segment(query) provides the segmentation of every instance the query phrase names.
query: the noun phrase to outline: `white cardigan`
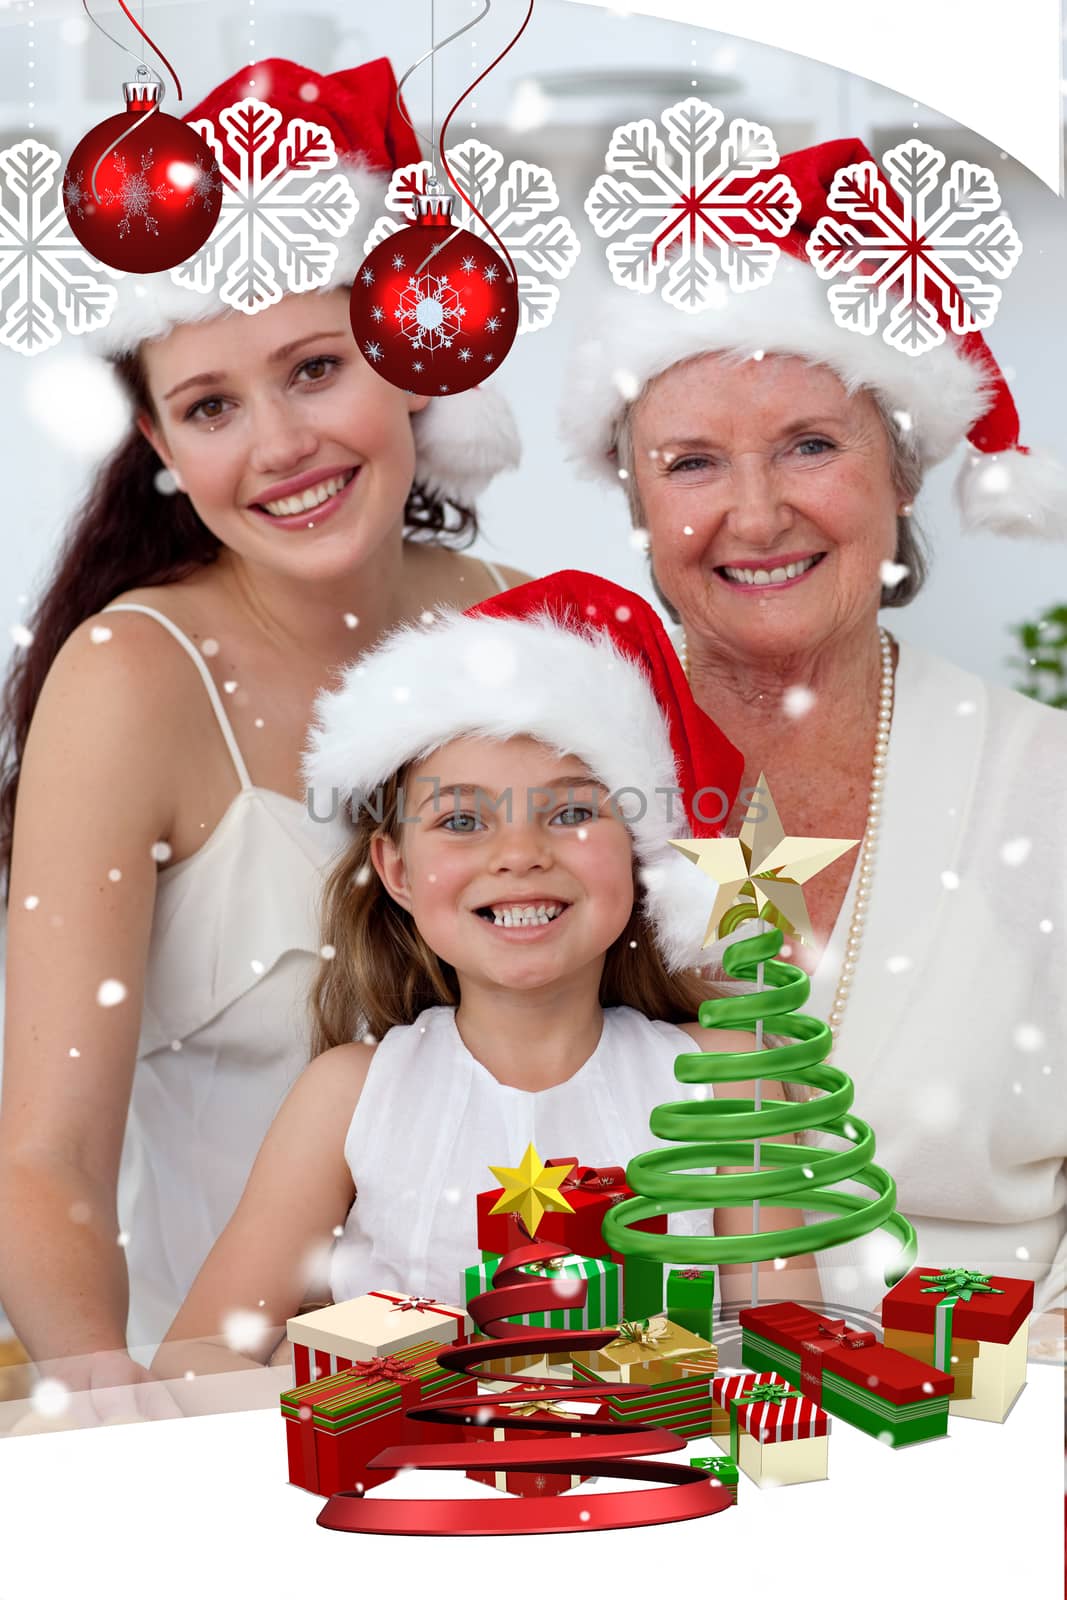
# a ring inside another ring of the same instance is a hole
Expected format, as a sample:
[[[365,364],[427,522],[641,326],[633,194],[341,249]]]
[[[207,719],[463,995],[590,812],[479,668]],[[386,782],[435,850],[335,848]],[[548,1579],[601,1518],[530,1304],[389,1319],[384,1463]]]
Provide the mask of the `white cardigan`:
[[[1035,1313],[1063,1303],[1067,1271],[1067,1049],[1067,717],[902,642],[879,843],[870,907],[855,977],[833,1058],[856,1083],[855,1113],[873,1125],[877,1160],[897,1181],[898,1207],[918,1228],[920,1265],[962,1266],[1036,1281]],[[878,1265],[896,1252],[896,1243],[881,1233],[819,1255],[824,1291],[829,1300],[874,1308],[885,1291]],[[803,1010],[829,1015],[857,885],[855,875]],[[840,1144],[809,1135],[806,1143]]]

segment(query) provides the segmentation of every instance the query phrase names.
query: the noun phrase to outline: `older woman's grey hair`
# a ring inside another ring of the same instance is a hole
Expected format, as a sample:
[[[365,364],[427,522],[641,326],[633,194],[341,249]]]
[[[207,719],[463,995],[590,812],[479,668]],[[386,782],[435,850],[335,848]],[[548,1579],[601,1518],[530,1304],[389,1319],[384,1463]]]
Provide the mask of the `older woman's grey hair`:
[[[876,390],[866,389],[877,411],[890,445],[890,467],[894,488],[902,497],[908,509],[897,517],[897,539],[893,564],[905,570],[897,583],[883,583],[880,604],[883,609],[905,606],[918,595],[928,575],[929,559],[921,531],[911,513],[911,505],[917,497],[923,481],[923,469],[918,450],[910,431],[901,426],[890,407]],[[626,493],[633,527],[642,530],[647,522],[637,486],[631,418],[655,381],[654,376],[626,407],[615,428],[613,446],[621,481]],[[680,618],[657,584],[650,557],[651,579],[656,595],[673,622],[678,623]]]

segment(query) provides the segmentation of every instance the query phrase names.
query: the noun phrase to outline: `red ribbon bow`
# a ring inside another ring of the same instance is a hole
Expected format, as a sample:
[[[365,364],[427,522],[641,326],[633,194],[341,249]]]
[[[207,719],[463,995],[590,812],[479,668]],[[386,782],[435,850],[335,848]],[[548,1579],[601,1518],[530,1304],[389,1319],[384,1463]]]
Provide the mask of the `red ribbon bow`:
[[[681,1270],[680,1276],[684,1279],[689,1280],[701,1280],[708,1276],[706,1269],[690,1267]]]
[[[421,1311],[434,1308],[436,1304],[432,1297],[410,1296],[408,1298],[397,1302],[391,1309],[396,1312]]]
[[[618,1187],[625,1183],[625,1171],[621,1166],[607,1167],[602,1169],[586,1166],[567,1176],[560,1185],[561,1190],[577,1189],[600,1190]]]
[[[820,1319],[818,1326],[820,1336],[833,1339],[838,1343],[848,1348],[857,1349],[873,1346],[877,1342],[875,1334],[869,1331],[861,1331],[850,1328],[844,1319]]]
[[[401,1361],[393,1356],[377,1356],[368,1360],[355,1362],[352,1369],[358,1376],[361,1381],[374,1382],[387,1380],[402,1381],[407,1379],[412,1370],[410,1364]]]

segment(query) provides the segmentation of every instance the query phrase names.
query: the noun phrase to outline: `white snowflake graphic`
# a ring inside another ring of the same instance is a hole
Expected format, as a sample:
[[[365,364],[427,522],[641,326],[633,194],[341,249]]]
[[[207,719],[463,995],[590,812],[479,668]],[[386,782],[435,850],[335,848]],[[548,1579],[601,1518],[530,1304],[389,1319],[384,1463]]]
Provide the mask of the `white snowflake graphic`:
[[[375,275],[373,269],[368,266],[363,268],[360,274],[360,278],[363,285],[369,287],[375,282]]]
[[[447,150],[448,161],[460,186],[469,194],[507,249],[515,264],[520,312],[518,332],[522,334],[545,327],[551,321],[559,301],[559,284],[571,271],[581,249],[577,234],[568,219],[558,213],[559,200],[555,182],[548,168],[517,159],[510,162],[504,171],[504,156],[494,148],[472,137]],[[430,172],[429,163],[419,161],[395,170],[385,203],[394,216],[381,216],[369,233],[364,248],[366,253],[411,222],[413,196],[422,192]],[[453,208],[453,221],[498,248],[484,225],[457,196]],[[474,257],[465,257],[460,262],[463,273],[475,271]]]
[[[381,345],[376,342],[370,342],[364,348],[365,355],[372,361],[381,361],[383,354],[383,349]]]
[[[153,201],[165,198],[172,192],[168,184],[158,181],[154,186],[146,175],[154,165],[154,151],[150,148],[141,152],[139,171],[129,171],[125,155],[116,152],[113,159],[119,180],[117,189],[100,190],[102,200],[109,204],[117,201],[121,208],[118,228],[119,238],[128,238],[135,219],[141,219],[145,233],[158,236],[159,230],[158,220],[151,210]]]
[[[84,249],[70,230],[62,200],[63,156],[37,140],[26,139],[0,152],[0,344],[29,357],[56,346],[65,331],[77,335],[106,325],[113,311],[117,294],[113,284],[103,280],[120,278],[122,273],[99,262]]]
[[[211,236],[201,250],[170,273],[175,282],[206,294],[217,288],[223,303],[251,315],[277,302],[285,292],[304,292],[327,285],[338,256],[336,241],[352,228],[359,205],[350,183],[337,168],[337,157],[331,133],[318,124],[294,116],[282,132],[283,113],[262,101],[249,97],[220,111],[217,124],[206,119],[191,124],[210,147],[224,179],[221,213]]]
[[[395,314],[401,330],[410,340],[413,348],[433,350],[451,347],[454,339],[461,331],[461,323],[465,310],[456,291],[449,287],[447,277],[425,273],[417,278],[412,277],[407,288],[401,293]]]
[[[606,255],[613,280],[621,286],[645,294],[654,292],[663,278],[662,298],[679,309],[694,315],[723,300],[722,270],[732,290],[742,292],[762,287],[771,280],[780,254],[779,246],[761,235],[785,236],[799,212],[800,202],[792,185],[783,174],[758,178],[778,164],[777,146],[768,127],[743,119],[734,119],[720,143],[717,138],[725,114],[700,98],[690,97],[666,109],[661,116],[666,142],[652,120],[646,117],[615,128],[605,159],[606,171],[597,180],[585,200],[585,212],[600,238],[626,232],[626,237],[607,246]]]
[[[946,155],[916,138],[888,150],[883,161],[892,196],[874,160],[853,164],[836,172],[827,204],[842,216],[823,216],[813,231],[806,248],[817,273],[824,279],[849,274],[846,282],[831,286],[828,297],[837,325],[869,336],[881,330],[884,341],[905,354],[918,355],[944,342],[946,333],[937,310],[960,335],[989,327],[1000,304],[999,286],[981,281],[980,272],[1005,280],[1021,255],[1022,243],[1008,216],[1001,212],[998,186],[991,170],[964,160],[954,161],[946,181],[941,181]]]

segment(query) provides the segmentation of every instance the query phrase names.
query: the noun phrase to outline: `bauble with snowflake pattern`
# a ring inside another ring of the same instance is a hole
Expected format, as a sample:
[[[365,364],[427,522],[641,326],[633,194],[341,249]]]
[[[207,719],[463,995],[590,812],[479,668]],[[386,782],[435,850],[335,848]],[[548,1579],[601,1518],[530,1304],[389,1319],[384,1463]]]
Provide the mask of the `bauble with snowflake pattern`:
[[[388,236],[367,255],[351,289],[350,320],[359,349],[369,364],[390,383],[405,391],[431,396],[459,393],[475,387],[499,368],[516,336],[520,317],[517,283],[508,263],[490,245],[453,221],[449,196],[418,196],[416,222]]]
[[[97,125],[82,139],[69,159],[63,182],[63,204],[72,233],[93,256],[110,267],[141,274],[163,271],[181,264],[200,249],[214,230],[222,204],[222,176],[207,142],[186,123],[159,110],[160,84],[140,79],[123,85],[127,109]]]

